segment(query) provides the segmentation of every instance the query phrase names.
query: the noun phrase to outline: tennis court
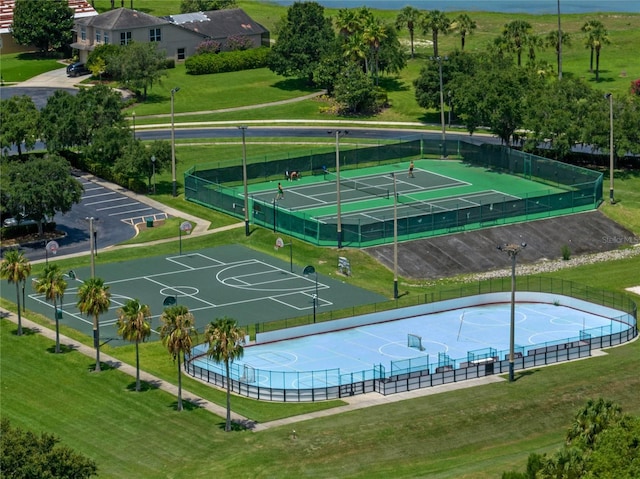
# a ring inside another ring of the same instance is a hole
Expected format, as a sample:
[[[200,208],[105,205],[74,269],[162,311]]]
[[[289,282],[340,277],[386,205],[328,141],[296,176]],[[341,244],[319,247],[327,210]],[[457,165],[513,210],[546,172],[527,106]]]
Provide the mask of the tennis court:
[[[235,373],[232,377],[247,381],[258,387],[280,389],[312,389],[342,385],[350,375],[361,378],[379,368],[391,376],[408,372],[429,369],[433,372],[447,366],[452,369],[475,363],[480,364],[506,359],[509,351],[510,307],[509,303],[481,305],[407,317],[402,316],[412,311],[393,310],[393,320],[370,324],[245,347],[244,356],[234,362]],[[537,348],[580,341],[586,338],[618,333],[630,327],[624,312],[583,302],[579,305],[590,309],[578,309],[573,305],[542,303],[518,303],[515,318],[515,350],[521,358]],[[224,375],[224,368],[206,357],[206,345],[199,345],[194,351],[194,366]]]
[[[340,166],[332,156],[313,154],[252,164],[247,173],[248,187],[248,209],[253,223],[322,246],[368,247],[391,242],[396,238],[402,241],[586,211],[597,207],[601,201],[602,174],[495,145],[474,145],[459,140],[452,149],[460,159],[433,159],[428,156],[437,146],[423,139],[356,149],[341,153]],[[185,175],[185,194],[187,199],[238,217],[244,217],[243,172],[237,167],[209,168],[190,169]]]
[[[319,313],[331,310],[384,301],[385,297],[353,286],[338,279],[318,275],[316,285],[316,275],[303,275],[303,269],[290,261],[289,253],[282,253],[282,259],[274,258],[237,245],[231,245],[195,252],[135,260],[116,264],[97,265],[95,274],[104,279],[111,292],[111,307],[100,319],[101,341],[114,345],[124,344],[116,335],[117,310],[130,299],[136,298],[151,308],[153,334],[150,339],[157,340],[161,314],[168,301],[187,306],[196,319],[196,328],[201,331],[210,321],[225,316],[235,319],[242,326],[289,318],[311,315],[314,308],[313,296],[317,293],[316,308]],[[63,300],[61,323],[91,336],[93,318],[82,315],[76,307],[78,288],[91,274],[88,268],[74,271],[75,279],[65,276],[68,286]],[[53,318],[53,306],[41,295],[31,290],[27,298],[27,308]],[[2,287],[2,295],[15,301],[15,288]],[[291,251],[295,258],[295,245]]]

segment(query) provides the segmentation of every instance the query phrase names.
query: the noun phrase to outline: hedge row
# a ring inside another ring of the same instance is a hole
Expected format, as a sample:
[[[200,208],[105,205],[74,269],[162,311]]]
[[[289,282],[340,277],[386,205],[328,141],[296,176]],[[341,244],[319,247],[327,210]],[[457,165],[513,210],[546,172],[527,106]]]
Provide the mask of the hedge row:
[[[206,53],[193,56],[189,58],[185,61],[186,70],[188,74],[198,75],[237,71],[260,68],[267,66],[267,58],[270,48],[262,47],[257,49],[230,51],[232,52],[222,52],[217,54],[211,53]]]

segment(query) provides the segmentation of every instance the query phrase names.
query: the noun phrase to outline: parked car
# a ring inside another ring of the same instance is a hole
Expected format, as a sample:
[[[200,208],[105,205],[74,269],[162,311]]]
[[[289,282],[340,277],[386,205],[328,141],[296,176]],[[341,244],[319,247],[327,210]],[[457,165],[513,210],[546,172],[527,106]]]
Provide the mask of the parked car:
[[[66,70],[68,76],[73,77],[90,74],[91,73],[84,63],[78,62],[68,65]]]
[[[27,225],[36,224],[38,223],[34,220],[26,218],[19,221],[17,218],[11,217],[10,218],[6,218],[3,222],[3,226],[6,227],[12,227],[20,225]]]

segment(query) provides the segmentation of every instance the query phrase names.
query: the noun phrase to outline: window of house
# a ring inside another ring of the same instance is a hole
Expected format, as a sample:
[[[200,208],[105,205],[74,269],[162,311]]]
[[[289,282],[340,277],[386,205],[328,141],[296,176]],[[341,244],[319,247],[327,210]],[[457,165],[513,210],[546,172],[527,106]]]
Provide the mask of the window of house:
[[[101,35],[101,31],[96,30],[96,40],[95,38],[96,43],[101,43],[102,37]]]
[[[152,42],[160,42],[161,40],[161,30],[160,28],[156,28],[154,29],[150,29],[149,32],[149,41]]]
[[[106,30],[104,33],[104,43],[107,44],[109,43],[109,34]]]
[[[86,27],[81,27],[81,40],[86,41],[87,37]]]
[[[120,35],[120,44],[123,45],[127,45],[131,42],[132,38],[132,33],[130,32],[121,32]]]
[[[177,51],[177,58],[179,61],[185,59],[185,48],[178,48]]]

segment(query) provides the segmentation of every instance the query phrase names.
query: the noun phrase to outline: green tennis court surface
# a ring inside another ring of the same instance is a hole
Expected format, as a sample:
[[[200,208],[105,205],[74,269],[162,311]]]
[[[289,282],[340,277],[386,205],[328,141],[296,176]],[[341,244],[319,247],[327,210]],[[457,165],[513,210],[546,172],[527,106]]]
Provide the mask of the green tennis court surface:
[[[178,305],[186,305],[196,318],[196,328],[201,332],[210,321],[225,316],[235,319],[242,326],[312,314],[316,282],[315,275],[303,275],[303,268],[293,264],[292,272],[288,254],[282,253],[283,261],[240,246],[232,245],[179,255],[161,256],[113,264],[97,265],[96,272],[110,288],[112,304],[109,312],[100,317],[101,341],[119,345],[115,326],[118,310],[129,298],[136,298],[150,306],[152,314],[152,329],[157,332],[166,298],[174,298]],[[384,297],[344,283],[342,277],[334,278],[318,275],[317,313],[365,304],[386,301]],[[81,315],[76,307],[78,286],[91,275],[89,269],[75,270],[76,280],[66,277],[68,284],[63,305],[62,323],[91,336],[92,318]],[[53,306],[29,288],[26,307],[53,319]],[[16,290],[3,283],[2,294],[10,301]],[[151,340],[158,339],[158,335],[153,333]],[[292,252],[295,258],[295,244]]]

